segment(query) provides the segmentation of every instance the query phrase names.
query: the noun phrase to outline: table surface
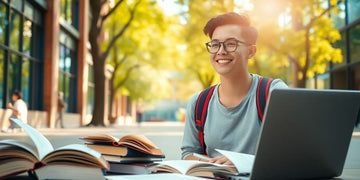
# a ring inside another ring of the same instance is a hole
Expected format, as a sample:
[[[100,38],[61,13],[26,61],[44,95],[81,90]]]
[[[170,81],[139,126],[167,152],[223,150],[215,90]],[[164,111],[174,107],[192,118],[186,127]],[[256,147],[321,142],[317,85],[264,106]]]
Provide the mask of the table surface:
[[[159,180],[164,179],[169,180],[167,179],[176,180],[184,180],[182,179],[188,180],[186,179],[193,180],[198,180],[205,179],[207,178],[203,178],[188,176],[177,174],[165,173],[161,174],[138,175],[119,175],[105,176],[109,179],[118,180],[130,179],[128,180],[137,180],[144,179],[144,178],[148,180]],[[360,169],[344,169],[342,175],[338,177],[331,179],[338,180],[359,180],[360,178]],[[15,180],[22,179],[26,180],[31,178],[23,174],[21,175],[8,178],[10,180]]]

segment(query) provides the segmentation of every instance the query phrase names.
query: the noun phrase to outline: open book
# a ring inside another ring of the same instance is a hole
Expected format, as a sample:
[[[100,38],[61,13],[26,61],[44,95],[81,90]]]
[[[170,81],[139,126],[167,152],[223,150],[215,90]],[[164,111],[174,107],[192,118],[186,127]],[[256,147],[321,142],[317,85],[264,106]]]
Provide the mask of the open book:
[[[251,171],[254,160],[254,156],[252,155],[222,150],[216,150],[225,156],[235,165],[224,165],[218,164],[199,161],[187,160],[171,160],[154,163],[148,167],[149,171],[154,173],[159,172],[163,172],[176,173],[193,176],[206,177],[214,178],[215,177],[214,173],[219,173],[235,175],[248,175]]]
[[[102,153],[102,154],[113,155],[123,156],[130,157],[140,157],[138,156],[147,157],[160,157],[164,158],[165,156],[161,149],[159,148],[146,137],[142,135],[128,135],[124,136],[120,139],[106,134],[101,135],[87,136],[80,138],[81,139],[88,142],[87,146],[92,148]]]
[[[25,172],[37,179],[72,179],[76,178],[85,179],[89,177],[103,179],[103,173],[102,169],[108,169],[108,164],[99,152],[80,144],[72,144],[61,147],[55,150],[47,138],[35,129],[19,120],[10,118],[11,120],[23,129],[29,136],[33,143],[32,144],[11,139],[0,140],[0,179],[16,175]]]

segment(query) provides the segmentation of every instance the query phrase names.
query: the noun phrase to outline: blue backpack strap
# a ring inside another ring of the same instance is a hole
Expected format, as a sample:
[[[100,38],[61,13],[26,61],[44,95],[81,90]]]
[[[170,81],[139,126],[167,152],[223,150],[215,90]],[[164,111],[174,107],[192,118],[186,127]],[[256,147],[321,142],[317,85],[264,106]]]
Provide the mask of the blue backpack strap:
[[[211,97],[215,88],[215,84],[214,86],[209,87],[200,93],[200,94],[197,100],[195,111],[195,122],[196,128],[198,131],[199,138],[201,145],[203,153],[204,154],[206,155],[206,146],[204,140],[204,130],[203,128],[206,120],[208,105]]]
[[[273,80],[272,78],[262,77],[260,77],[258,84],[256,95],[256,101],[258,113],[260,119],[262,122],[267,99],[268,97],[270,86],[270,85]]]

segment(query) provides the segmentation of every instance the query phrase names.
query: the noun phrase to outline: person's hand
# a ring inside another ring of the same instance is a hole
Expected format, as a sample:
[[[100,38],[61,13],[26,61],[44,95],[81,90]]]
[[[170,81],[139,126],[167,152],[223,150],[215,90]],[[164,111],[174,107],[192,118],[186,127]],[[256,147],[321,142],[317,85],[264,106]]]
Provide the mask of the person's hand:
[[[9,103],[5,106],[10,109],[13,107],[11,103]]]
[[[209,162],[214,163],[226,165],[234,165],[231,161],[224,156],[222,155],[223,156],[218,156],[210,159]]]

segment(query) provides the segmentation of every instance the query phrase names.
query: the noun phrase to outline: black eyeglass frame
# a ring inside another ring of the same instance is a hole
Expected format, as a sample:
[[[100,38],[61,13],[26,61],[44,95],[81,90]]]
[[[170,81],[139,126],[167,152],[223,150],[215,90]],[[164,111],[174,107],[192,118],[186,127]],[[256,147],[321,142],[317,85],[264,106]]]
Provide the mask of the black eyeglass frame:
[[[222,42],[218,42],[219,44],[217,51],[213,52],[210,51],[212,41],[211,43],[211,41],[206,43],[205,43],[207,51],[212,54],[216,54],[220,49],[222,44],[222,47],[223,45],[225,51],[228,52],[234,52],[236,51],[239,44],[250,46],[252,46],[254,45],[243,41],[238,40],[234,38],[230,38],[232,39],[228,39]],[[225,44],[223,44],[227,41],[229,41],[230,40],[235,40],[236,42],[236,46],[234,50],[230,51],[228,51]]]

